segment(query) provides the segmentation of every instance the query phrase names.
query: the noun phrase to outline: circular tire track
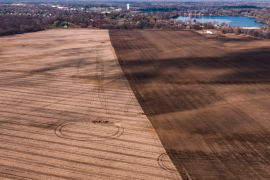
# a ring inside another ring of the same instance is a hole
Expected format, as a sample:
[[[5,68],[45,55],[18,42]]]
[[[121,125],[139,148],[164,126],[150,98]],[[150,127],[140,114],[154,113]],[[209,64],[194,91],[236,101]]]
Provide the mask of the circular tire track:
[[[120,136],[124,133],[124,129],[122,125],[118,123],[112,123],[108,121],[98,120],[99,121],[85,122],[70,122],[61,124],[55,129],[55,133],[58,137],[68,139],[82,141],[103,141],[109,139],[114,139],[119,137]]]
[[[172,165],[171,159],[170,158],[167,153],[162,153],[157,159],[157,161],[160,167],[165,170],[170,172],[171,173],[177,173],[177,171]]]
[[[142,113],[141,111],[138,107],[140,106],[136,101],[134,97],[131,97],[127,102],[127,103],[124,108],[124,112],[125,112],[127,116],[132,117],[141,116],[139,115],[144,115],[143,111]],[[132,108],[132,106],[134,106],[136,110],[136,112],[132,112],[128,109]]]

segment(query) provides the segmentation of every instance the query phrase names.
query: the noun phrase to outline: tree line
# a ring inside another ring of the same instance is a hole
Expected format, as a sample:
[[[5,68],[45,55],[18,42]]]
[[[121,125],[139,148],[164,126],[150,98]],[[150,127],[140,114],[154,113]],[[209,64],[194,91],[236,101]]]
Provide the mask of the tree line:
[[[234,35],[244,34],[249,35],[255,37],[263,38],[266,39],[270,39],[270,27],[263,27],[260,29],[245,29],[241,27],[233,26],[234,27],[223,25],[220,29],[223,34],[232,33],[236,34]]]
[[[184,22],[174,20],[177,16],[186,14],[188,12],[183,10],[165,12],[159,11],[157,12],[149,13],[134,12],[125,10],[119,11],[107,11],[103,12],[99,11],[88,11],[84,10],[76,11],[64,10],[53,8],[49,5],[43,6],[40,4],[35,5],[19,7],[8,5],[0,5],[0,12],[3,12],[0,16],[0,36],[7,35],[38,31],[46,29],[50,27],[62,27],[67,24],[76,28],[89,28],[112,29],[180,29],[178,30],[191,29],[197,30],[206,29],[218,29],[224,33],[247,34],[252,36],[265,38],[269,39],[269,34],[270,30],[269,26],[264,27],[259,30],[251,30],[235,27],[227,26],[224,24],[219,27],[214,23],[205,23],[193,22],[191,19]],[[215,14],[220,11],[209,11],[205,12],[197,11],[188,11],[191,13],[197,14],[198,12],[203,13],[211,13]],[[256,9],[260,12],[268,13],[270,10],[260,9]],[[221,13],[225,13],[236,10],[232,9],[229,9]],[[104,7],[101,3],[98,5]],[[7,11],[12,12],[14,13],[7,13]],[[80,7],[78,4],[76,7]]]
[[[48,24],[52,24],[54,22],[54,18],[50,18],[46,17],[47,18],[39,17],[24,16],[14,15],[0,15],[0,36],[9,35],[19,34],[22,33],[39,31],[45,29],[45,28]]]

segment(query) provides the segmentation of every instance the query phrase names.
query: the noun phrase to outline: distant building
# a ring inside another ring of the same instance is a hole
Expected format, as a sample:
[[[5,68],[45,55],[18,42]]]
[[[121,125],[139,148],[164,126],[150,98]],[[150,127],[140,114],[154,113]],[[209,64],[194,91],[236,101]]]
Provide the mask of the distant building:
[[[67,10],[69,8],[67,7],[56,7],[59,9]]]
[[[206,33],[211,34],[213,33],[210,31],[206,31]]]
[[[129,10],[129,4],[127,4],[127,10]]]
[[[112,13],[108,11],[105,11],[101,12],[101,14],[108,14]]]
[[[26,6],[26,4],[10,4],[13,5],[22,6]]]
[[[261,29],[258,27],[241,27],[244,29]]]

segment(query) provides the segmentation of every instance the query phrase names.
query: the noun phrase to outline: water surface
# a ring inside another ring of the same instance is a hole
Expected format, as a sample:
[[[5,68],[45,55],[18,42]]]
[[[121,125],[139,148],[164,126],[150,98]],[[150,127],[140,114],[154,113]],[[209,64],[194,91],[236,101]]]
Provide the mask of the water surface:
[[[260,27],[260,25],[264,26],[266,24],[262,23],[259,23],[254,21],[254,18],[244,17],[223,16],[222,16],[180,16],[175,20],[181,20],[183,21],[192,20],[193,23],[194,19],[198,22],[204,23],[205,22],[215,22],[220,25],[221,23],[225,22],[227,25],[245,27]]]

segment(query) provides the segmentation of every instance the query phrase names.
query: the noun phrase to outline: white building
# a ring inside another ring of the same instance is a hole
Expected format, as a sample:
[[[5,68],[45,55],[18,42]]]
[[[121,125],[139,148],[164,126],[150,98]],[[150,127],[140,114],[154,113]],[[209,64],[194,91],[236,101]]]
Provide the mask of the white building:
[[[59,9],[67,10],[69,8],[67,7],[56,7]]]
[[[129,4],[127,4],[127,10],[129,10]]]
[[[244,29],[261,29],[258,27],[241,27]]]

